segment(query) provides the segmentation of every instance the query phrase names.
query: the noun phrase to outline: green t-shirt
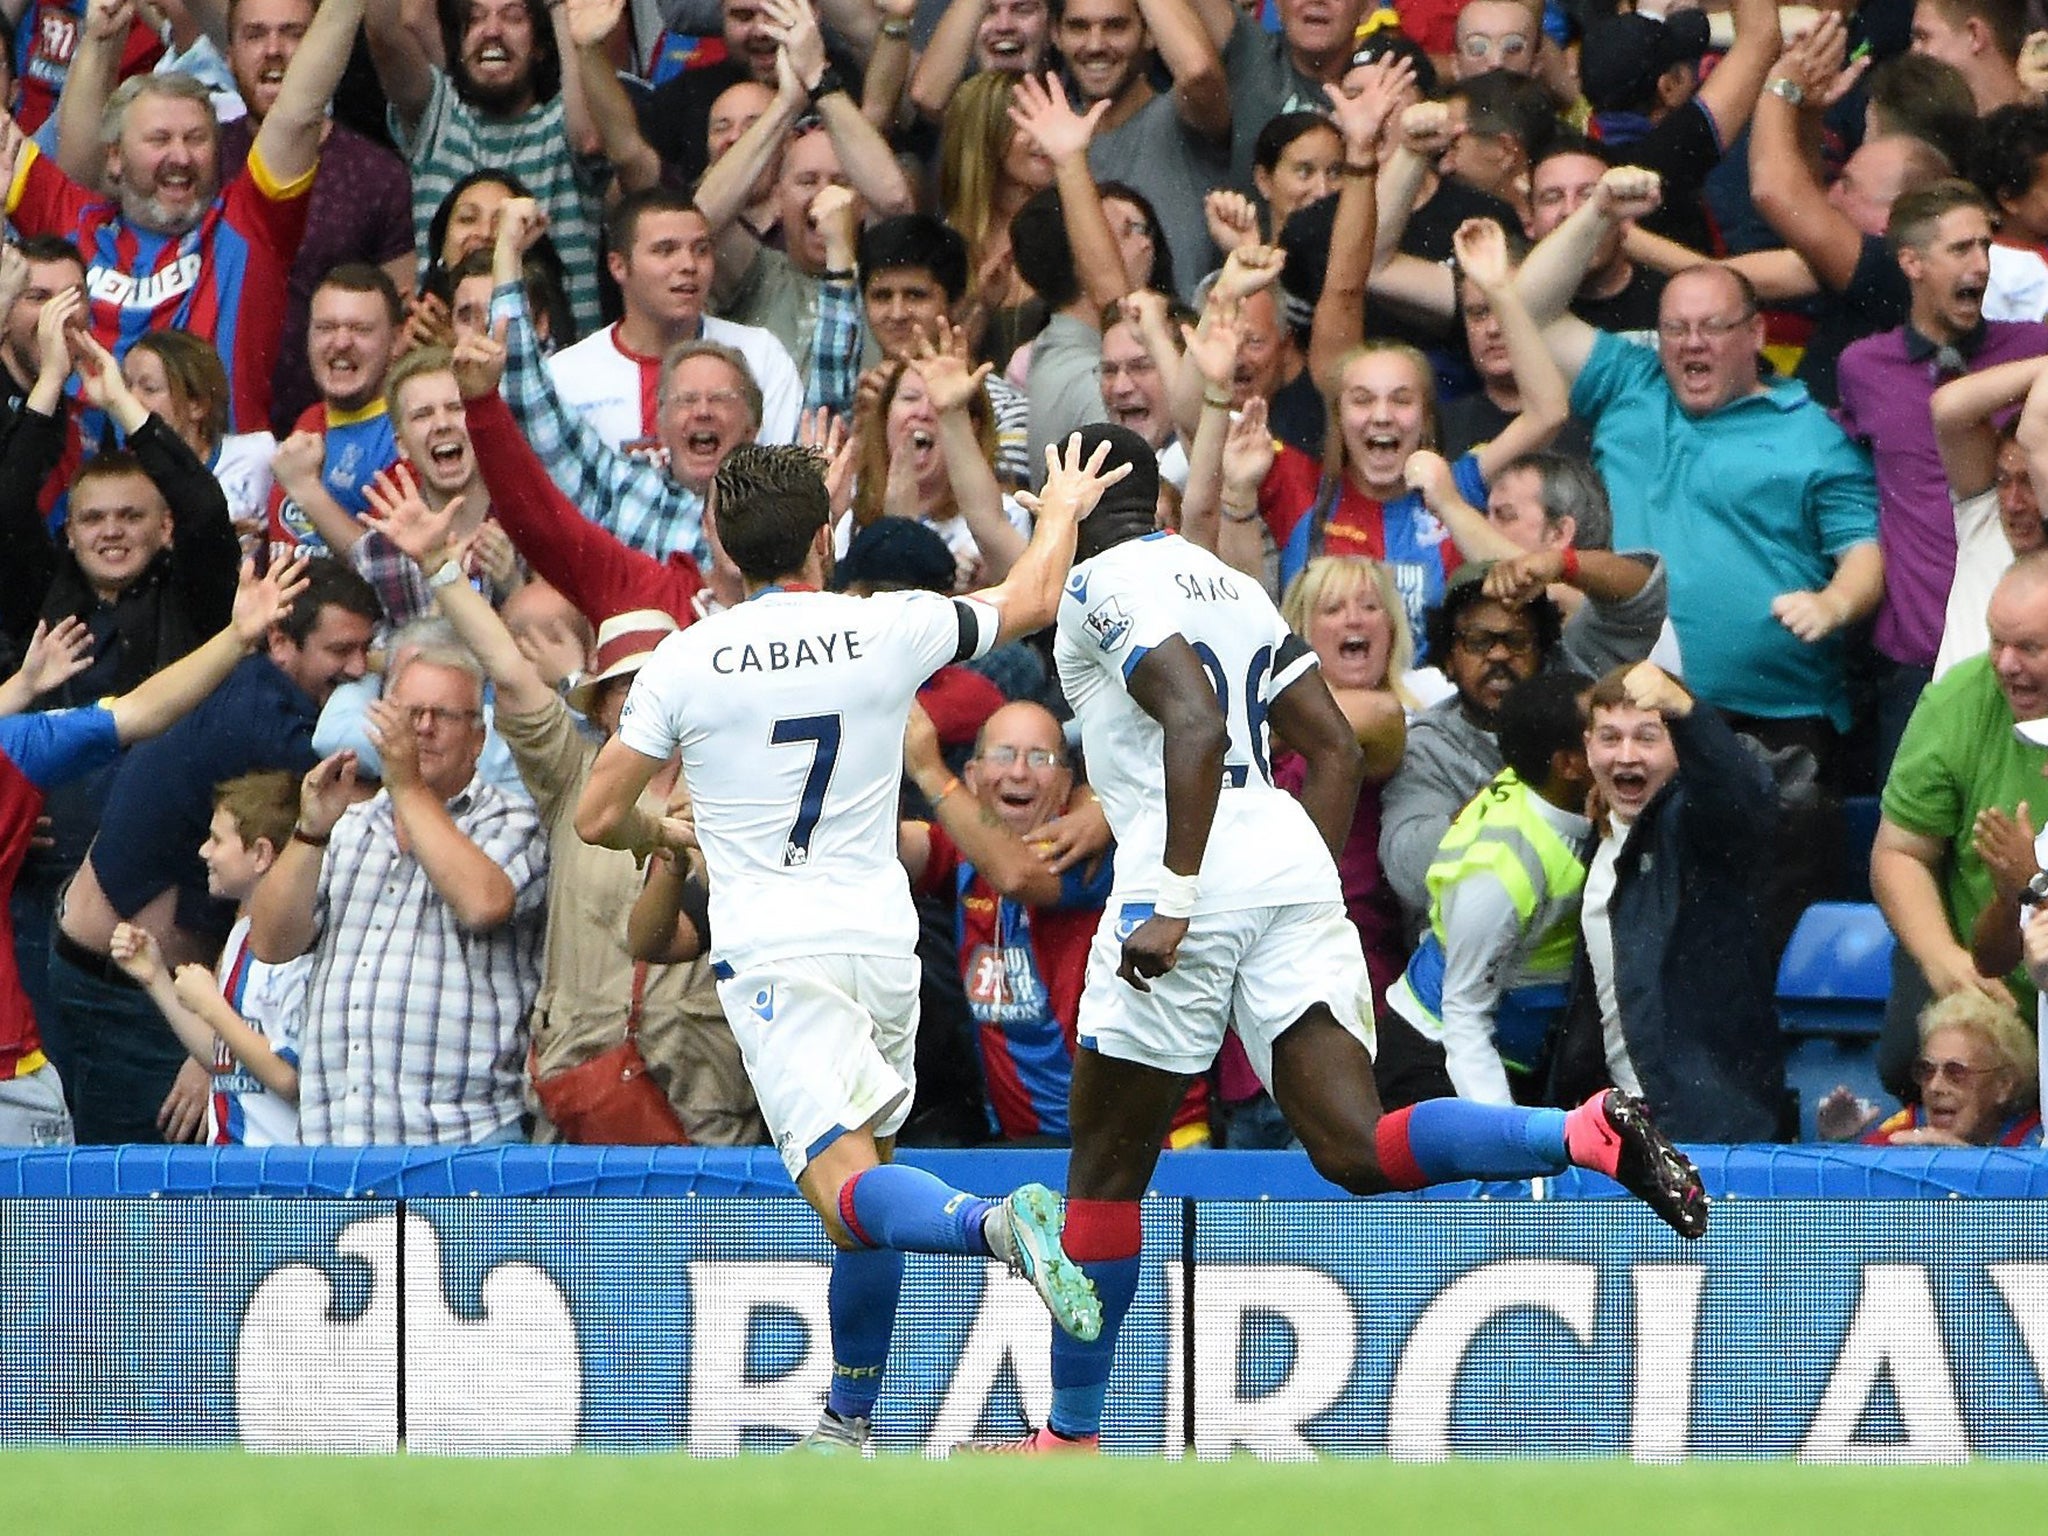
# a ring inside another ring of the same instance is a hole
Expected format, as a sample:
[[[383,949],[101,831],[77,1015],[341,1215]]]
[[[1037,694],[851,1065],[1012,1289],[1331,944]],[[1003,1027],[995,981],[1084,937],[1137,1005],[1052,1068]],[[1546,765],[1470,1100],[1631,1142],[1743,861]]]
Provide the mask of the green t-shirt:
[[[1979,656],[1957,665],[1922,693],[1899,746],[1882,797],[1882,815],[1905,830],[1943,840],[1949,847],[1943,870],[1944,893],[1953,930],[1966,946],[1977,918],[1994,897],[1990,874],[1970,845],[1976,814],[1992,805],[2012,814],[2022,802],[2029,804],[2034,826],[2048,821],[2048,750],[2020,743],[2014,732],[2014,717],[1985,656]],[[2032,1013],[2034,992],[2022,968],[2009,977],[2024,1016]]]

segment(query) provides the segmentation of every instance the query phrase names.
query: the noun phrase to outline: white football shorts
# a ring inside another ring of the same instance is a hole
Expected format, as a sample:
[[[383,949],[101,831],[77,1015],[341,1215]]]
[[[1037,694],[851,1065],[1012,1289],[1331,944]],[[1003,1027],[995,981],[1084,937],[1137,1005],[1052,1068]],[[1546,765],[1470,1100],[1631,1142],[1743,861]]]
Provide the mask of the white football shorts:
[[[920,967],[914,956],[834,955],[777,959],[719,981],[717,988],[765,1121],[792,1180],[840,1133],[867,1127],[879,1138],[894,1135],[908,1116],[915,1089],[914,1051],[919,1012]]]
[[[1339,903],[1300,903],[1196,915],[1179,950],[1175,969],[1150,981],[1150,993],[1141,992],[1117,976],[1123,941],[1151,912],[1150,904],[1112,903],[1095,934],[1078,1019],[1079,1040],[1102,1055],[1189,1076],[1207,1071],[1222,1043],[1225,1029],[1234,1024],[1254,1070],[1270,1092],[1273,1042],[1318,1002],[1327,1005],[1337,1021],[1372,1053],[1375,1043],[1370,985],[1359,936]]]

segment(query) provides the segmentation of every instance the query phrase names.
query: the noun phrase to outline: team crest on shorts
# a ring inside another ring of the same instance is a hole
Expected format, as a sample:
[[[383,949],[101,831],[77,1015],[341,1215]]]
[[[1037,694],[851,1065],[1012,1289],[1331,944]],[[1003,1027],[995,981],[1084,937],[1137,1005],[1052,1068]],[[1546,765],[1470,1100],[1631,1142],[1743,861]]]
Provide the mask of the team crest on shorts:
[[[748,1007],[763,1024],[772,1023],[775,1015],[775,987],[771,984],[757,989],[749,1000]]]
[[[1085,624],[1103,651],[1111,651],[1121,644],[1129,632],[1132,622],[1119,598],[1112,595],[1087,613]]]

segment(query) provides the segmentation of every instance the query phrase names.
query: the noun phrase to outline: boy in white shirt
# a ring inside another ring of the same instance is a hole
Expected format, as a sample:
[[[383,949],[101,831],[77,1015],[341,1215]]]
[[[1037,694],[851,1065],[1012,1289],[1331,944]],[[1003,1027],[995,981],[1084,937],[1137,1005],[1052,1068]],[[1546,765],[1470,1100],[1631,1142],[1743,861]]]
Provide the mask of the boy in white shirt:
[[[237,902],[237,918],[214,971],[189,963],[167,975],[156,939],[144,929],[123,922],[112,936],[112,957],[148,994],[191,1055],[214,1073],[206,1136],[208,1144],[289,1145],[298,1142],[299,1039],[304,1015],[309,956],[274,965],[258,961],[248,949],[248,898],[291,835],[299,810],[299,783],[292,773],[269,772],[246,775],[217,786],[209,835],[200,850],[212,895]]]

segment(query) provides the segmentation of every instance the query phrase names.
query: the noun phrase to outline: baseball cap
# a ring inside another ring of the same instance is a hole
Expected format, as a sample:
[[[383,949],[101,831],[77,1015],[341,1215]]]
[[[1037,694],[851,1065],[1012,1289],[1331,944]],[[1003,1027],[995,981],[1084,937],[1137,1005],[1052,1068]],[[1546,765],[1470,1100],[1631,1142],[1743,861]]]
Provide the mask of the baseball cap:
[[[1694,9],[1675,10],[1662,20],[1639,13],[1624,13],[1590,25],[1581,44],[1580,75],[1584,96],[1596,111],[1624,111],[1641,108],[1653,97],[1656,80],[1674,64],[1697,63],[1709,49],[1709,24],[1704,12]]]

